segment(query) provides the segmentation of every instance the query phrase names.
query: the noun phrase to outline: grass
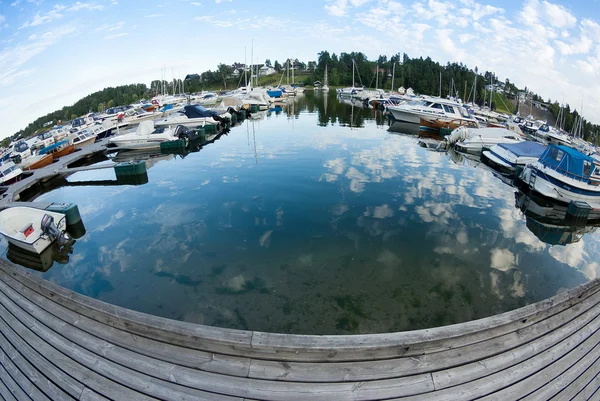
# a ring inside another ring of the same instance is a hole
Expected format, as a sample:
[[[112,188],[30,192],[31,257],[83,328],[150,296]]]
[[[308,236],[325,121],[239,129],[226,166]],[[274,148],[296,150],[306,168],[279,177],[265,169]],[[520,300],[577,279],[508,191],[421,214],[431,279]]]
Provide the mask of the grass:
[[[511,101],[502,93],[494,92],[493,95],[493,105],[495,106],[494,110],[500,113],[512,114],[515,107]]]

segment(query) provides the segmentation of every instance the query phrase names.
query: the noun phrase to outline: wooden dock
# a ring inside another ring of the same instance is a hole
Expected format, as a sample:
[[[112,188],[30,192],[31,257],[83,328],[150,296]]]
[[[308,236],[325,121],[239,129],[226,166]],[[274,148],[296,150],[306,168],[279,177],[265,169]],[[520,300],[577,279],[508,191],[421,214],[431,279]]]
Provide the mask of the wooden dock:
[[[44,280],[2,259],[0,265],[0,392],[4,400],[342,400],[402,399],[407,400],[600,400],[600,280],[595,280],[547,300],[496,316],[455,325],[418,331],[368,335],[338,336],[304,336],[233,330],[187,323],[140,313],[83,296]]]

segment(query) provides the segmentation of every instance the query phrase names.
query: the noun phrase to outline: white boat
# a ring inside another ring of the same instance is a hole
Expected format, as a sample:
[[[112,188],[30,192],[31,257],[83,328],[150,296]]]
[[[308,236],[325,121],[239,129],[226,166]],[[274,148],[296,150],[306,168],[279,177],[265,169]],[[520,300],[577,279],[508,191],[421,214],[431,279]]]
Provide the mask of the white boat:
[[[55,142],[59,142],[66,138],[70,133],[69,130],[65,127],[59,127],[50,131],[53,137]]]
[[[66,228],[66,218],[64,214],[26,207],[11,207],[0,211],[0,232],[6,239],[9,243],[33,253],[40,254],[56,240],[63,241],[70,239],[65,232]]]
[[[547,132],[546,137],[546,141],[551,144],[571,146],[572,142],[568,135],[566,135],[562,133],[557,130],[552,129]]]
[[[164,118],[156,120],[154,123],[155,126],[170,126],[181,125],[193,127],[199,126],[203,126],[208,124],[212,125],[216,125],[225,120],[216,112],[199,105],[186,105],[181,112],[174,113]]]
[[[9,185],[19,180],[23,173],[22,169],[13,162],[9,160],[10,161],[4,161],[0,166],[0,185]]]
[[[466,108],[461,104],[452,100],[434,97],[425,99],[408,101],[398,105],[390,105],[387,108],[396,121],[420,124],[421,118],[430,119],[432,118],[437,119],[454,120],[458,119],[471,121],[476,124],[476,120],[470,116]]]
[[[501,170],[505,170],[510,172],[514,172],[516,167],[525,165],[537,161],[546,149],[546,146],[537,142],[529,141],[517,142],[519,143],[509,144],[503,143],[492,146],[490,150],[483,151],[481,158],[484,163]]]
[[[586,202],[594,209],[600,208],[600,164],[595,159],[567,146],[559,145],[549,145],[546,151],[537,162],[527,165],[521,174],[520,179],[533,190],[543,196],[567,203],[571,201],[579,201]]]
[[[187,129],[181,125],[176,126],[175,128],[169,127],[159,127],[155,129],[153,121],[143,121],[138,125],[137,130],[133,133],[115,136],[109,139],[109,143],[121,149],[138,150],[159,149],[162,142],[178,140],[186,134]]]
[[[149,120],[153,120],[159,118],[163,116],[163,114],[159,112],[148,112],[142,109],[137,110],[129,109],[124,112],[124,115],[119,124],[121,126],[136,125],[143,121]]]
[[[524,140],[520,135],[510,130],[503,128],[471,128],[463,126],[454,130],[446,139],[449,144],[454,144],[456,150],[460,152],[467,153],[478,154],[482,152],[483,148],[490,148],[495,145],[502,143],[506,144],[523,142]]]
[[[31,156],[31,150],[25,141],[22,140],[10,146],[11,154],[11,159],[19,158],[19,156],[21,160],[25,159]]]
[[[88,127],[82,130],[70,135],[69,139],[70,143],[74,144],[75,149],[80,149],[95,142],[97,134],[93,133]]]
[[[49,146],[55,143],[55,140],[51,132],[46,132],[39,135],[31,146],[32,150],[39,150]]]

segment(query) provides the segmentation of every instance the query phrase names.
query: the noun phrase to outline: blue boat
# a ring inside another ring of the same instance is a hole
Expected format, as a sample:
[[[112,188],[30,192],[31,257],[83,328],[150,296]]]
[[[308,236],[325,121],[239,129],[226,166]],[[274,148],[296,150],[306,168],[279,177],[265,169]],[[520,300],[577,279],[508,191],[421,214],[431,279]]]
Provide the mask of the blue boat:
[[[61,141],[46,147],[40,150],[39,153],[41,155],[51,153],[58,148],[68,144],[68,140],[65,140]]]
[[[282,96],[283,92],[281,89],[269,89],[268,91],[267,89],[267,94],[272,98],[279,98]]]
[[[541,195],[561,202],[568,203],[575,201],[587,202],[594,209],[600,209],[600,162],[574,149],[561,145],[549,145],[547,149],[537,162],[527,165],[520,176],[521,180],[533,190]]]

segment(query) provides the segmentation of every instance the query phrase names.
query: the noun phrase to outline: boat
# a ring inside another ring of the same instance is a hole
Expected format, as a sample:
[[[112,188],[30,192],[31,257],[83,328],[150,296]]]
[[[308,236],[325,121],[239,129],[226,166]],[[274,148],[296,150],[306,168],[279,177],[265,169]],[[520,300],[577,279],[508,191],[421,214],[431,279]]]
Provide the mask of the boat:
[[[159,112],[148,112],[143,109],[134,110],[136,109],[130,109],[124,112],[124,116],[119,126],[136,125],[143,121],[149,120],[153,120],[159,118],[163,116],[163,114]]]
[[[431,121],[437,119],[450,120],[461,120],[470,121],[478,125],[476,119],[471,116],[463,105],[453,100],[438,98],[425,98],[427,99],[414,100],[408,101],[398,105],[391,105],[387,107],[388,111],[395,120],[405,122],[416,124],[420,124],[422,117]]]
[[[438,131],[443,128],[453,130],[459,127],[464,126],[474,128],[479,128],[479,125],[477,121],[471,118],[454,118],[432,117],[420,117],[420,128],[424,130],[431,130]]]
[[[543,196],[565,203],[572,201],[586,202],[594,208],[600,208],[600,163],[593,158],[567,146],[550,144],[547,149],[537,162],[527,165],[518,178],[533,191]]]
[[[90,128],[85,128],[73,134],[69,137],[69,141],[73,144],[75,149],[80,149],[95,142],[97,136]],[[102,126],[99,127],[102,128]]]
[[[31,156],[31,150],[28,145],[25,141],[22,140],[14,144],[9,147],[10,159],[14,162],[18,164],[23,160]]]
[[[68,140],[64,140],[40,150],[39,155],[43,155],[48,154],[52,155],[53,160],[56,160],[61,157],[70,154],[74,152],[75,148],[75,144],[70,144]]]
[[[490,148],[495,145],[502,143],[517,143],[525,141],[520,135],[510,130],[502,128],[468,128],[463,126],[456,129],[446,138],[447,143],[454,146],[457,151],[465,153],[479,154],[486,148]]]
[[[63,214],[26,207],[11,207],[0,211],[0,232],[6,239],[11,244],[30,252],[40,254],[52,244],[56,240],[60,243],[66,242],[70,239],[68,234],[66,234],[66,218]]]
[[[49,146],[55,143],[55,140],[51,132],[46,132],[39,135],[31,146],[32,151],[33,150],[39,150]]]
[[[160,143],[178,140],[185,137],[189,130],[182,125],[178,125],[174,128],[170,127],[159,127],[155,128],[153,121],[143,121],[138,126],[135,132],[116,136],[109,139],[109,144],[120,149],[139,150],[160,149]]]
[[[163,126],[170,126],[181,125],[194,127],[209,124],[216,125],[222,122],[225,122],[225,118],[221,117],[216,111],[204,108],[203,106],[197,105],[186,105],[181,112],[174,113],[164,118],[155,121],[154,125],[158,127]]]
[[[510,172],[515,172],[515,167],[524,165],[537,161],[547,148],[545,145],[532,141],[525,141],[516,143],[501,143],[493,146],[488,150],[482,151],[481,160],[486,164],[493,168]]]
[[[23,174],[22,169],[17,166],[14,162],[9,160],[4,162],[0,166],[0,185],[9,185],[20,180]]]
[[[20,168],[25,171],[33,170],[37,169],[42,168],[51,164],[54,159],[52,154],[44,154],[40,155],[31,156],[26,159],[21,161]]]

